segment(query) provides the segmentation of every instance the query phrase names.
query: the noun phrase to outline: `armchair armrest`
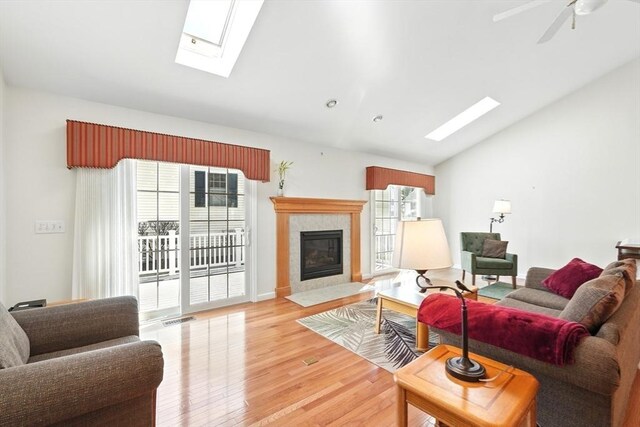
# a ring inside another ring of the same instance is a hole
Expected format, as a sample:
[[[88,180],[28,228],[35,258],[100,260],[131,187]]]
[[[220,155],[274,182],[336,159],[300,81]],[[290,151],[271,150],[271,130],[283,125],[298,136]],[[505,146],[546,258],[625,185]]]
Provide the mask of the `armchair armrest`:
[[[142,341],[43,361],[0,370],[0,425],[47,425],[85,414],[153,392],[163,379],[163,359],[160,345],[153,341]]]
[[[73,304],[11,312],[30,340],[30,356],[83,346],[126,336],[139,335],[139,325],[137,300],[130,296],[125,296],[84,302]]]
[[[461,265],[462,269],[467,271],[472,272],[475,270],[476,260],[476,254],[472,252],[463,250],[462,252],[461,250]]]
[[[512,272],[513,276],[516,276],[518,272],[518,255],[516,254],[506,253],[505,256],[505,260],[512,262],[513,266],[512,268]]]
[[[528,270],[525,282],[525,288],[535,289],[539,290],[548,291],[550,290],[543,285],[542,286],[542,281],[551,275],[551,274],[557,270],[552,269],[536,267],[532,267]]]

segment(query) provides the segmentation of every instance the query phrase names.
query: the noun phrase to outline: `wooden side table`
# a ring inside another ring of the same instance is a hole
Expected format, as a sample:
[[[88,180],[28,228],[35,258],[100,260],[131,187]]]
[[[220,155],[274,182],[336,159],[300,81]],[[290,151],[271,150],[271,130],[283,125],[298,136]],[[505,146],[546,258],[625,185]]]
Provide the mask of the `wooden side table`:
[[[453,426],[536,427],[536,396],[539,386],[538,381],[531,375],[523,371],[475,354],[469,356],[484,365],[487,371],[487,378],[495,377],[504,369],[507,370],[492,382],[464,382],[449,376],[444,369],[447,358],[461,355],[461,349],[446,345],[439,345],[396,372],[394,378],[397,387],[398,425],[407,427],[407,404],[411,404],[436,418],[440,422]]]
[[[421,322],[417,321],[417,312],[424,298],[431,293],[439,291],[430,289],[427,293],[419,293],[414,283],[407,285],[403,285],[386,290],[378,292],[377,309],[377,314],[375,328],[375,333],[379,335],[382,318],[382,308],[388,309],[416,318],[416,348],[421,351],[428,350],[429,341],[428,340],[429,334],[427,325]],[[463,296],[468,299],[477,300],[477,287],[470,287],[471,292],[463,292]],[[441,291],[448,294],[454,295],[453,291]]]
[[[624,241],[619,241],[616,246],[618,250],[618,260],[621,260],[629,258],[633,259],[640,260],[640,243],[636,241],[637,242],[633,242],[626,240]]]

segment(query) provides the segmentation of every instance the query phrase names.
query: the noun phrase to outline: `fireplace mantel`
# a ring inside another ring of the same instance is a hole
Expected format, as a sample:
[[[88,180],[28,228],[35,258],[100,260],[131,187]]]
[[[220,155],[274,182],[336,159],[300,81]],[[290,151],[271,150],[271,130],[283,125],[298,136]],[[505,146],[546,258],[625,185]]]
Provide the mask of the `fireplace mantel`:
[[[349,214],[351,219],[350,235],[351,271],[351,281],[356,282],[361,281],[362,277],[361,269],[360,236],[360,215],[366,200],[321,199],[315,198],[271,197],[276,215],[276,243],[277,247],[276,280],[276,287],[275,292],[277,297],[289,296],[291,292],[289,273],[289,215],[294,214]]]

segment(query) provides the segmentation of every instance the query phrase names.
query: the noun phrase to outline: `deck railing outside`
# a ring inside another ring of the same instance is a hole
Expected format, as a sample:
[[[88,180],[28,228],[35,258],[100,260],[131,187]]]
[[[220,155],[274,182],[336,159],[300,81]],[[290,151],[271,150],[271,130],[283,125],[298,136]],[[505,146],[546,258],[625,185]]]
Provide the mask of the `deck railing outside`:
[[[391,267],[391,253],[392,255],[395,239],[395,235],[391,234],[378,234],[374,236],[375,240],[375,270],[379,270],[386,269]]]
[[[230,265],[237,266],[243,265],[245,260],[244,246],[245,242],[245,236],[243,228],[228,231],[214,232],[207,234],[193,234],[189,236],[190,244],[190,269],[195,270],[200,268],[224,266]],[[173,276],[179,272],[180,236],[176,234],[175,230],[169,230],[168,235],[156,236],[138,236],[138,268],[140,276],[159,273]]]

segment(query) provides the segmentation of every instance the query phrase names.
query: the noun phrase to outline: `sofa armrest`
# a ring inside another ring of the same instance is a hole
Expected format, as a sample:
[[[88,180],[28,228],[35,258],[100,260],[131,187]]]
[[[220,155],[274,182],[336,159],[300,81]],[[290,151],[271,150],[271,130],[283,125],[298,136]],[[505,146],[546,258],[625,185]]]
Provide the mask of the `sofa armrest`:
[[[475,270],[476,260],[476,254],[472,252],[468,251],[461,251],[461,265],[462,269],[467,271],[472,272]]]
[[[574,351],[574,363],[562,366],[558,366],[540,361],[499,347],[473,340],[469,340],[470,351],[501,362],[508,365],[512,365],[529,373],[536,377],[543,376],[604,395],[612,395],[620,384],[621,374],[615,346],[602,338],[590,336],[583,339]],[[439,334],[442,338],[442,343],[460,346],[461,336],[436,328],[430,328],[430,331]]]
[[[11,312],[30,340],[30,356],[83,346],[126,336],[139,335],[138,305],[135,297],[125,296],[50,307]]]
[[[549,289],[542,285],[542,281],[551,275],[551,274],[557,270],[552,269],[537,267],[532,267],[528,270],[525,282],[525,288],[535,289],[550,292]]]
[[[153,392],[163,379],[163,358],[160,345],[153,341],[142,341],[43,361],[0,370],[0,425],[47,425],[85,414]]]

